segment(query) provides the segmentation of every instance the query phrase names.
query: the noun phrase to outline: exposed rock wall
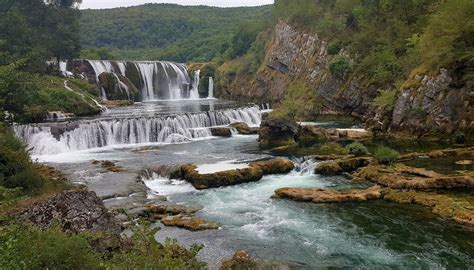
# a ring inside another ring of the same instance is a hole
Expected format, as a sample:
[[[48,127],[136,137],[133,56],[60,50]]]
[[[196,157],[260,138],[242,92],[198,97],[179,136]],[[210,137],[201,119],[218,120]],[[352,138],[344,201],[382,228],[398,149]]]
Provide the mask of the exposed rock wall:
[[[356,81],[349,78],[342,80],[332,76],[327,67],[333,56],[327,54],[327,42],[321,39],[316,35],[306,33],[302,30],[296,29],[281,20],[276,26],[271,39],[266,48],[266,56],[261,68],[254,78],[237,77],[230,85],[219,85],[223,95],[235,99],[242,99],[257,100],[263,102],[278,102],[284,97],[287,87],[291,82],[299,79],[305,81],[307,85],[313,88],[319,96],[319,102],[323,102],[320,114],[342,114],[365,118],[370,106],[369,102],[378,94],[374,90],[361,87]]]
[[[297,80],[302,80],[318,94],[321,106],[315,106],[320,114],[340,114],[358,117],[365,121],[372,120],[370,125],[377,126],[384,131],[419,136],[428,134],[447,135],[462,132],[472,136],[474,113],[472,107],[473,87],[468,85],[461,85],[456,77],[446,70],[441,70],[437,76],[429,76],[419,75],[414,79],[418,81],[417,86],[401,90],[393,112],[388,114],[376,114],[381,111],[371,105],[371,101],[378,95],[377,88],[362,86],[355,78],[349,77],[342,79],[332,76],[328,69],[329,63],[334,56],[327,54],[327,42],[321,39],[316,34],[309,34],[302,30],[295,28],[280,20],[274,29],[271,40],[267,44],[264,62],[255,76],[247,75],[237,75],[229,84],[219,85],[220,95],[232,99],[254,100],[260,102],[278,102],[283,98],[290,83]],[[339,54],[346,54],[343,50]]]
[[[395,106],[392,117],[391,130],[395,131],[421,135],[426,134],[446,133],[451,134],[457,132],[461,132],[472,133],[474,126],[474,111],[472,106],[474,97],[473,88],[466,85],[458,85],[452,74],[446,69],[442,69],[437,76],[416,75],[415,80],[419,81],[418,85],[401,91]]]

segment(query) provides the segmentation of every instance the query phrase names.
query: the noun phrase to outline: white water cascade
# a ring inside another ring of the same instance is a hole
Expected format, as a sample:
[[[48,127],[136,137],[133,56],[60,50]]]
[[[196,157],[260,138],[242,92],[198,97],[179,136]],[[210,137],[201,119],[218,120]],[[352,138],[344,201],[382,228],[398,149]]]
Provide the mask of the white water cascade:
[[[158,100],[198,99],[199,95],[197,86],[199,85],[199,76],[193,80],[189,77],[187,68],[185,64],[162,61],[132,61],[128,62],[122,61],[86,60],[91,66],[94,71],[97,83],[99,80],[99,75],[104,72],[107,72],[126,77],[141,91],[143,101]],[[103,91],[101,96],[106,97]]]
[[[214,82],[212,77],[209,77],[209,82],[208,95],[208,99],[214,99]]]
[[[108,119],[93,120],[86,122],[79,122],[75,128],[60,134],[52,134],[51,126],[43,125],[18,125],[13,127],[17,135],[21,138],[33,149],[31,154],[38,155],[50,155],[64,152],[99,148],[108,146],[147,143],[181,143],[213,136],[210,131],[210,127],[222,126],[237,122],[244,122],[251,126],[259,126],[261,121],[261,113],[258,106],[245,108],[189,114],[190,113],[180,115],[134,118]]]
[[[190,94],[190,98],[193,99],[199,99],[199,92],[200,76],[200,70],[196,70],[194,73],[194,79],[192,85],[191,93]]]

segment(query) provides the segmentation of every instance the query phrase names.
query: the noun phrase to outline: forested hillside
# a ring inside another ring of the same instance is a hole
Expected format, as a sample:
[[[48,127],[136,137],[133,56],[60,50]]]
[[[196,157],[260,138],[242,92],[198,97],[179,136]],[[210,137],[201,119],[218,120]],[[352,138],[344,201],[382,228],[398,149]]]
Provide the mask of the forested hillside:
[[[469,123],[473,120],[470,112],[469,93],[472,89],[474,74],[474,1],[470,0],[443,1],[439,0],[372,0],[276,0],[274,7],[275,20],[279,22],[274,28],[257,36],[244,56],[228,59],[218,70],[218,83],[223,95],[237,98],[265,100],[290,104],[290,108],[281,108],[287,114],[303,116],[294,111],[300,111],[304,114],[333,113],[351,114],[372,121],[368,126],[377,126],[377,129],[407,131],[418,134],[432,134],[461,132],[472,133]],[[299,101],[291,97],[290,88],[306,93]],[[303,98],[315,92],[316,98]]]
[[[251,28],[255,25],[271,19],[272,6],[253,7],[223,8],[200,6],[182,6],[167,4],[148,4],[142,6],[101,10],[83,10],[81,21],[81,40],[84,47],[83,58],[110,58],[136,60],[169,60],[181,62],[201,62],[211,60],[222,52],[226,50],[232,37],[240,27]]]

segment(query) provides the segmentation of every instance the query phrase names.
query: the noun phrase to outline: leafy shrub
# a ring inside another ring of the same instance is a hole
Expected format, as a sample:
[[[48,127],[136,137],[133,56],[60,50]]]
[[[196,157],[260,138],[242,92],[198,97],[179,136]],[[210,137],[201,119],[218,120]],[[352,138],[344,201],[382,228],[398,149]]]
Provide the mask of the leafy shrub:
[[[339,53],[342,48],[342,43],[340,42],[337,42],[330,44],[327,49],[327,53],[330,55],[335,55]]]
[[[0,227],[0,269],[106,269],[99,254],[94,251],[85,238],[78,235],[70,235],[64,232],[59,228],[54,228],[46,230],[42,230],[24,225],[15,224],[7,227]]]
[[[381,108],[383,108],[387,110],[391,110],[394,108],[397,98],[397,91],[395,90],[378,90],[379,94],[379,96],[375,98],[372,102],[372,104]]]
[[[388,147],[381,146],[377,148],[376,148],[373,154],[374,157],[381,163],[386,164],[390,164],[394,162],[398,159],[400,155],[399,152],[396,151]]]
[[[365,147],[362,143],[358,142],[354,142],[354,143],[347,145],[345,148],[349,153],[357,156],[361,156],[369,154],[367,147]]]
[[[311,112],[317,111],[317,107],[320,106],[319,99],[315,91],[309,87],[302,81],[298,81],[292,83],[288,88],[287,92],[284,98],[281,103],[277,105],[274,114],[280,117],[288,118],[296,120],[303,118],[307,118]]]
[[[39,193],[44,184],[44,178],[34,170],[33,165],[23,143],[17,139],[11,130],[0,124],[0,185],[8,189],[13,189],[20,188],[24,194],[30,195]]]
[[[322,145],[321,146],[318,152],[319,154],[324,155],[333,155],[331,154],[338,155],[345,155],[349,153],[349,151],[345,148],[339,144],[334,142],[329,142],[331,143],[326,143]]]
[[[353,68],[349,59],[343,56],[336,56],[329,64],[329,69],[332,75],[340,79],[344,79],[345,75]]]

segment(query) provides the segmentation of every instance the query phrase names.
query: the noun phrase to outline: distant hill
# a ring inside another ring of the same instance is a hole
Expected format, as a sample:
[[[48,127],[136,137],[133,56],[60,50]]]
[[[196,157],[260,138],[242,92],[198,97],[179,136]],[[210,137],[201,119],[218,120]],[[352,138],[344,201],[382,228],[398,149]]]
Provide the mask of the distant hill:
[[[125,59],[168,60],[181,62],[198,61],[209,61],[219,54],[224,44],[228,43],[241,25],[246,24],[257,24],[264,20],[272,17],[272,6],[228,8],[222,8],[203,6],[183,6],[171,4],[147,4],[134,7],[99,10],[82,10],[81,27],[81,40],[86,56],[98,48],[108,48],[111,54],[104,57]]]

